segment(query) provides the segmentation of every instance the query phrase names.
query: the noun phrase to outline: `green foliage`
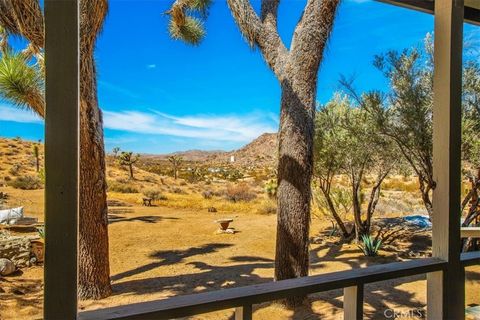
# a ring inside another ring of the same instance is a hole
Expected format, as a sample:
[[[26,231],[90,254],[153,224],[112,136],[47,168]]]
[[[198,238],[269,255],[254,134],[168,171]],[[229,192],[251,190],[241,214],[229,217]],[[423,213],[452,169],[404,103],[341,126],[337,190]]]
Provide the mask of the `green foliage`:
[[[130,178],[134,180],[134,176],[133,165],[138,162],[139,158],[140,158],[140,154],[138,154],[134,155],[133,152],[127,152],[123,151],[117,156],[117,160],[120,166],[126,166],[129,168]],[[121,150],[119,148],[117,152]]]
[[[43,117],[44,115],[44,74],[38,65],[29,63],[21,53],[16,53],[12,51],[7,51],[1,55],[0,64],[0,96],[9,102],[20,108],[32,110]]]
[[[25,176],[21,176],[9,182],[9,186],[10,186],[17,189],[28,190],[33,190],[40,189],[44,186],[40,178],[36,176],[26,175]]]
[[[182,157],[178,155],[173,155],[169,157],[168,156],[168,161],[172,164],[173,168],[173,171],[174,179],[177,179],[178,175],[178,170],[180,166],[183,161],[183,157]]]
[[[165,12],[170,16],[169,29],[170,36],[174,39],[180,40],[193,45],[199,45],[204,38],[206,33],[203,21],[204,21],[207,16],[209,8],[213,0],[176,0],[169,11]]]
[[[369,235],[364,234],[361,238],[361,243],[357,246],[361,249],[365,256],[367,256],[374,257],[378,255],[378,252],[382,245],[382,241],[379,239],[374,239]]]
[[[380,131],[398,146],[405,159],[419,178],[421,192],[426,208],[431,213],[431,191],[435,186],[433,175],[433,140],[432,136],[433,116],[433,39],[429,33],[425,39],[424,47],[419,49],[406,49],[401,52],[391,51],[376,57],[374,64],[385,76],[390,82],[390,89],[385,98],[378,92],[371,92],[365,95],[370,99],[378,99],[379,103],[369,105],[370,114]],[[464,62],[463,78],[462,113],[462,160],[466,163],[478,166],[480,162],[480,109],[480,70],[476,56],[473,60]]]
[[[180,25],[171,20],[169,26],[169,32],[172,38],[176,40],[181,40],[185,42],[189,43],[193,45],[197,45],[201,43],[205,36],[206,32],[205,32],[203,23],[199,18],[186,16],[184,23]]]
[[[39,235],[41,239],[45,239],[45,228],[43,227],[38,227],[36,228],[38,235]]]
[[[276,179],[270,179],[265,183],[264,188],[265,193],[271,198],[276,198],[278,189],[278,184]]]

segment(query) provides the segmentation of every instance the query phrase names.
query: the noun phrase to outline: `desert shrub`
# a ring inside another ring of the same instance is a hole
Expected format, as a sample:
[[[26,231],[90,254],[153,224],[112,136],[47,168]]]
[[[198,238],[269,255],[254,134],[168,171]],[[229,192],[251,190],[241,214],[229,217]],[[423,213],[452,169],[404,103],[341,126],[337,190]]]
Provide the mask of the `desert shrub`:
[[[210,199],[212,198],[214,194],[213,195],[213,191],[209,190],[205,190],[207,191],[203,191],[202,194],[203,198],[206,199]]]
[[[187,194],[187,192],[181,188],[177,187],[174,187],[172,190],[173,193],[178,194]]]
[[[144,179],[145,181],[151,183],[155,183],[156,181],[156,179],[152,176],[146,176]]]
[[[137,187],[131,184],[125,183],[119,183],[116,181],[112,182],[111,181],[108,185],[108,190],[113,192],[126,193],[138,193],[139,191]]]
[[[361,249],[365,256],[368,256],[373,257],[378,255],[378,252],[383,242],[379,239],[374,239],[369,235],[362,235],[361,239],[361,243],[357,246]]]
[[[163,200],[167,200],[167,197],[164,195],[158,190],[152,189],[147,189],[149,190],[144,190],[143,193],[146,197],[150,198],[154,201]]]
[[[225,196],[228,200],[233,202],[244,201],[250,201],[256,198],[256,197],[255,193],[251,192],[251,191],[248,185],[244,183],[241,184],[231,185],[227,187],[226,191]]]
[[[18,175],[21,169],[21,165],[19,164],[15,164],[10,168],[9,172],[11,175],[16,176]]]
[[[128,184],[129,182],[127,179],[123,178],[116,178],[115,181],[116,182],[120,184]]]
[[[20,176],[18,177],[14,180],[9,182],[8,185],[12,187],[17,189],[28,190],[33,190],[42,188],[43,186],[41,179],[39,177],[28,175],[24,175],[26,176]]]
[[[12,180],[13,179],[9,176],[5,176],[4,179],[5,182],[8,182]]]
[[[272,214],[276,214],[277,208],[277,206],[276,201],[275,201],[271,199],[267,199],[261,203],[256,211],[256,213],[261,214],[268,214],[266,215]]]
[[[181,181],[180,184],[180,186],[186,186],[187,184],[187,182],[183,181]]]
[[[408,192],[413,193],[418,191],[419,186],[417,181],[411,181],[409,182],[402,179],[392,179],[384,182],[382,187],[386,190],[390,190]]]

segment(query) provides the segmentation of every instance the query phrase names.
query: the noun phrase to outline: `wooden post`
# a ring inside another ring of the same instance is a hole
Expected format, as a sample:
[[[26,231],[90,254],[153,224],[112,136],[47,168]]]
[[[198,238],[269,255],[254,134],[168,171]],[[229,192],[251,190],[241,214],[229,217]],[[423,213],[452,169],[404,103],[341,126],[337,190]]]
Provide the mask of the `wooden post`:
[[[45,41],[46,82],[45,153],[46,175],[45,206],[46,240],[44,282],[44,320],[77,319],[77,236],[78,202],[79,112],[79,87],[78,0],[45,0]]]
[[[460,229],[461,137],[461,115],[462,69],[463,19],[464,4],[463,0],[435,0],[435,21],[434,58],[435,62],[434,81],[433,142],[433,169],[436,186],[433,195],[433,239],[432,248],[434,257],[442,258],[448,262],[445,272],[437,272],[428,274],[427,297],[428,303],[427,314],[429,319],[464,319],[465,315],[464,270],[460,263],[460,250],[461,246]]]
[[[252,305],[245,305],[241,307],[237,307],[235,310],[235,320],[252,320]]]
[[[344,299],[343,306],[344,316],[344,320],[359,320],[363,319],[363,306],[364,292],[364,288],[363,284],[360,284],[356,286],[348,287],[344,288]]]

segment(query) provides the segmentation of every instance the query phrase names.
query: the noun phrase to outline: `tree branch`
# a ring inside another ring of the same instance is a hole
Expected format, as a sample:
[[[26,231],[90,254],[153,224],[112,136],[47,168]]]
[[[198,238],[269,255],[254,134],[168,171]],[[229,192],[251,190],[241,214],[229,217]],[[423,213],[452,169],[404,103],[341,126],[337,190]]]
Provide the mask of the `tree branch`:
[[[262,0],[261,20],[253,9],[249,0],[226,0],[234,19],[238,26],[242,34],[247,40],[251,47],[258,46],[261,52],[263,57],[276,76],[281,80],[283,76],[283,70],[284,62],[288,56],[288,51],[282,41],[278,33],[277,26],[277,16],[279,0]]]
[[[308,72],[310,77],[316,77],[318,71],[319,65],[322,60],[325,47],[333,27],[334,20],[340,0],[308,0],[308,1],[300,21],[295,29],[290,50],[291,54],[291,61],[300,66],[304,70]],[[310,57],[304,63],[304,56]]]

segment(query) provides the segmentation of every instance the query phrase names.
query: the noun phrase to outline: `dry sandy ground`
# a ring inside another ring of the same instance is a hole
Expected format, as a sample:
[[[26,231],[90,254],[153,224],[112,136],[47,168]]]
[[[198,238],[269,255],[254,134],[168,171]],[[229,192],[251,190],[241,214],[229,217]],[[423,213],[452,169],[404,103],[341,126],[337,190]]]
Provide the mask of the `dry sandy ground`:
[[[111,215],[115,215],[110,225],[110,254],[113,296],[100,301],[84,301],[79,304],[80,309],[85,310],[164,298],[176,295],[188,294],[272,281],[276,220],[274,215],[256,215],[241,213],[209,213],[205,211],[197,212],[159,207],[146,208],[137,206],[128,208],[112,208]],[[41,319],[43,267],[38,266],[22,270],[22,274],[11,277],[0,278],[0,309],[0,319]],[[388,319],[383,314],[389,308],[404,311],[425,307],[426,297],[425,276],[418,276],[377,283],[366,286],[365,303],[366,317],[370,319]],[[311,245],[311,274],[319,274],[400,260],[401,253],[408,251],[412,243],[398,244],[399,253],[383,252],[381,257],[371,258],[363,257],[356,246],[347,244],[339,245],[327,242]],[[342,319],[342,291],[337,290],[311,296],[312,304],[311,309],[302,308],[294,312],[286,310],[277,304],[264,304],[255,306],[254,319]],[[467,304],[480,302],[479,292],[480,268],[467,271]],[[234,221],[232,225],[238,232],[233,235],[215,235],[216,226],[212,221],[221,217],[233,217]],[[29,191],[31,202],[26,204],[26,211],[31,215],[40,215],[36,201],[41,201],[41,191]],[[233,309],[196,316],[190,319],[233,319]],[[312,237],[325,228],[329,223],[314,219],[312,223]],[[416,239],[421,247],[425,242],[425,237],[421,235]],[[16,193],[12,191],[13,199]]]

